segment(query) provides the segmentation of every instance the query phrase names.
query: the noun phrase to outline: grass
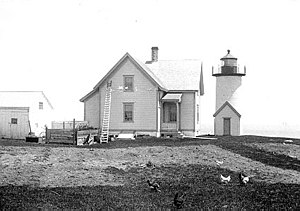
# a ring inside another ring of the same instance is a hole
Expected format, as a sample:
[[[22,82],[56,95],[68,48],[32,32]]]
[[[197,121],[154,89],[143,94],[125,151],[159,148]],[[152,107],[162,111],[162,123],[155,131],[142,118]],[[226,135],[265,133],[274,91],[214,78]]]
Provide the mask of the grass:
[[[190,209],[276,209],[274,210],[285,209],[296,210],[300,208],[300,184],[285,184],[279,183],[271,184],[252,180],[248,185],[242,187],[238,182],[238,176],[236,172],[225,169],[202,165],[190,165],[182,166],[174,164],[169,164],[151,168],[144,168],[140,167],[132,168],[127,171],[121,171],[111,167],[106,169],[106,171],[117,176],[125,178],[127,182],[124,186],[97,186],[44,188],[27,186],[4,186],[0,187],[0,206],[2,210],[21,209],[84,209],[88,210],[109,209],[175,209],[173,205],[173,198],[176,192],[183,191],[187,193],[187,197],[183,209]],[[151,139],[135,141],[112,142],[107,144],[87,146],[87,148],[122,148],[146,146],[170,146],[175,147],[180,146],[193,145],[212,144],[262,163],[284,169],[291,169],[299,172],[299,160],[275,153],[268,152],[249,146],[245,146],[245,143],[281,143],[285,139],[251,136],[242,136],[240,137],[221,137],[217,140],[171,139]],[[157,179],[161,186],[161,192],[154,192],[150,191],[146,183],[147,178]],[[0,141],[0,145],[6,146],[10,145],[19,146],[42,146],[38,144],[20,142],[4,141]],[[225,184],[221,184],[219,180],[219,174],[227,175],[231,175],[232,182]],[[56,145],[47,145],[47,147],[63,147]],[[294,144],[300,144],[299,140],[294,140]],[[62,146],[65,147],[75,147],[73,146]],[[156,175],[160,175],[158,179]]]

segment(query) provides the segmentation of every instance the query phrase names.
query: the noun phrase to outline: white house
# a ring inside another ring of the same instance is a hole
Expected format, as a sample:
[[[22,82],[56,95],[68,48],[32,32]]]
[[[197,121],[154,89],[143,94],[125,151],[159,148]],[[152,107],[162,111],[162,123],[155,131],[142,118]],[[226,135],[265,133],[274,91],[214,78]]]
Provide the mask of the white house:
[[[45,130],[45,124],[50,128],[53,112],[53,107],[48,99],[42,91],[0,91],[0,138],[4,138],[23,139],[28,135],[30,131],[34,133],[38,136]]]
[[[84,120],[89,122],[90,126],[97,128],[109,127],[110,134],[119,134],[125,131],[134,131],[140,133],[144,133],[155,136],[170,134],[196,135],[200,133],[200,97],[203,93],[203,88],[200,82],[202,68],[202,64],[200,60],[158,60],[158,47],[152,47],[152,60],[144,63],[127,53],[107,73],[96,85],[90,93],[79,100],[84,103]],[[107,95],[110,101],[105,100]],[[109,97],[108,91],[112,95]],[[109,106],[110,110],[107,110]]]

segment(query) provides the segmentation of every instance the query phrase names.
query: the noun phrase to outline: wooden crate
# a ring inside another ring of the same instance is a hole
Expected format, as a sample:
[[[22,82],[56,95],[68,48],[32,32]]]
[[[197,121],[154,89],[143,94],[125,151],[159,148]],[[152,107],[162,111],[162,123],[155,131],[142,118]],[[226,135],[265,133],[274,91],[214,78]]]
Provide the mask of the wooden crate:
[[[46,142],[49,143],[54,143],[71,144],[76,144],[76,130],[68,129],[47,129],[46,132]]]

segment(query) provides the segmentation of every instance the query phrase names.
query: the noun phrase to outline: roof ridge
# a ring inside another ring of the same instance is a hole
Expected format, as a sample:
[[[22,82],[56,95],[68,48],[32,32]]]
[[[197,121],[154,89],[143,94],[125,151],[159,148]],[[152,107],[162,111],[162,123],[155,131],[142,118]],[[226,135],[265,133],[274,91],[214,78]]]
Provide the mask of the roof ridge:
[[[0,91],[0,93],[8,93],[6,94],[11,93],[38,93],[42,95],[42,96],[47,102],[51,109],[55,109],[54,108],[50,101],[45,94],[44,91]]]
[[[0,91],[1,92],[44,92],[42,91],[27,91],[21,90],[23,91]]]
[[[162,59],[164,60],[159,60],[156,62],[151,63],[149,64],[154,64],[161,61],[203,61],[200,59]]]

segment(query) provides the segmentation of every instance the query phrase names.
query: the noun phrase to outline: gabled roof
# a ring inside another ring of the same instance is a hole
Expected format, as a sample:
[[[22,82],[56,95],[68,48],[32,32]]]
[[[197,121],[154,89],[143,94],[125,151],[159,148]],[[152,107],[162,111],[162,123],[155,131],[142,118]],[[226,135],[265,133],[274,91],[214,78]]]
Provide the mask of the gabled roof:
[[[235,113],[237,113],[235,114],[239,117],[241,117],[241,116],[233,106],[227,101],[215,112],[216,113],[212,116],[215,117],[227,106]]]
[[[97,84],[94,88],[95,89],[97,89],[112,73],[117,70],[119,66],[124,60],[128,58],[131,61],[142,71],[148,76],[151,81],[157,85],[162,89],[164,89],[164,86],[159,78],[157,78],[147,66],[138,60],[134,58],[127,52],[113,67]]]
[[[48,104],[51,109],[53,109],[53,107],[49,100],[46,96],[43,91],[0,91],[0,106],[7,107],[15,106],[16,107],[21,107],[28,106],[28,101],[26,100],[30,98],[32,99],[36,99],[39,97],[44,98],[45,100]]]
[[[141,62],[137,59],[133,57],[127,52],[111,69],[94,87],[93,90],[86,95],[82,98],[79,100],[82,102],[86,100],[89,97],[95,92],[96,92],[99,87],[105,82],[107,78],[117,70],[121,63],[127,59],[128,59],[136,65],[138,69],[144,73],[150,80],[151,82],[155,84],[162,90],[163,90],[167,91],[164,84],[162,82],[150,69],[150,68],[145,65],[145,64]]]
[[[110,75],[114,73],[125,59],[128,59],[136,65],[138,69],[142,71],[150,80],[150,81],[158,86],[161,90],[168,91],[199,91],[200,76],[202,65],[201,60],[159,60],[155,62],[149,63],[146,64],[133,57],[128,53],[126,53],[111,69],[94,87],[92,91],[80,99],[81,102],[83,102],[97,91],[97,90],[107,79]]]
[[[158,78],[159,78],[168,90],[189,91],[195,91],[199,90],[200,77],[201,69],[201,60],[159,60],[150,64],[146,64],[156,76]]]

